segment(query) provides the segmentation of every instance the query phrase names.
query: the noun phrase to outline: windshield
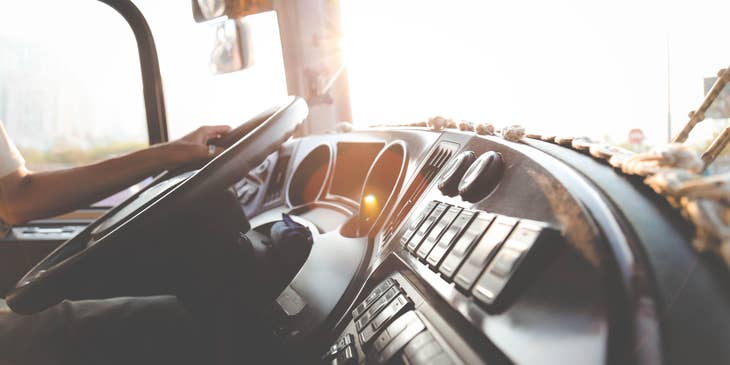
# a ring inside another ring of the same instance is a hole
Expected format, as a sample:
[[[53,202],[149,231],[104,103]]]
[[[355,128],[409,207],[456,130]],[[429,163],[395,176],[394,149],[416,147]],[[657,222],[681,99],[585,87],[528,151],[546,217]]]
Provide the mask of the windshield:
[[[149,23],[157,48],[164,89],[170,139],[178,138],[203,124],[227,124],[234,127],[273,105],[287,95],[286,83],[276,13],[268,12],[249,16],[245,18],[251,32],[248,39],[255,58],[253,66],[241,71],[217,75],[211,73],[209,61],[216,37],[216,22],[197,24],[193,18],[190,1],[133,0]]]
[[[727,45],[727,15],[730,10],[730,2],[701,0],[692,2],[632,1],[590,2],[573,0],[541,1],[424,1],[420,0],[374,1],[342,0],[343,48],[350,81],[354,124],[361,125],[423,121],[437,115],[476,122],[491,122],[497,125],[522,124],[530,131],[569,136],[587,136],[640,151],[667,141],[681,129],[688,120],[687,113],[699,107],[718,70],[730,65],[730,49]],[[703,121],[691,134],[688,142],[702,151],[728,122],[725,115]]]

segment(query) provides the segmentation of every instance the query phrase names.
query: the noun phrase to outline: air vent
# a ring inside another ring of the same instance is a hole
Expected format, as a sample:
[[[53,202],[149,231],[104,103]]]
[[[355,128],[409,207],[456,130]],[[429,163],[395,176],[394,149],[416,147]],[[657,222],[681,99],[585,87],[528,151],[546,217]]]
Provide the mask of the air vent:
[[[401,200],[400,208],[396,212],[385,231],[383,243],[388,242],[397,229],[427,188],[458,149],[458,144],[447,142],[440,142],[432,151],[424,163],[413,177],[408,185],[408,189]]]
[[[277,161],[268,189],[264,198],[264,205],[267,205],[281,198],[282,194],[282,189],[286,175],[286,171],[289,164],[290,156],[280,156]]]

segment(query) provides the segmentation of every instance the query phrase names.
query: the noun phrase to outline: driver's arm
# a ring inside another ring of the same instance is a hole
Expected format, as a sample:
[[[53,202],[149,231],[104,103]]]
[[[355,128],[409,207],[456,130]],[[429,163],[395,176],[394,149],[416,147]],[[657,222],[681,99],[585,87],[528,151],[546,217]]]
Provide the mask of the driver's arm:
[[[0,220],[10,224],[19,224],[35,219],[52,216],[85,207],[156,173],[186,163],[205,160],[211,157],[207,144],[208,140],[225,134],[231,129],[227,126],[204,126],[176,141],[155,145],[149,148],[88,165],[55,171],[41,172],[31,172],[22,165],[0,178]],[[0,133],[5,133],[0,124]]]

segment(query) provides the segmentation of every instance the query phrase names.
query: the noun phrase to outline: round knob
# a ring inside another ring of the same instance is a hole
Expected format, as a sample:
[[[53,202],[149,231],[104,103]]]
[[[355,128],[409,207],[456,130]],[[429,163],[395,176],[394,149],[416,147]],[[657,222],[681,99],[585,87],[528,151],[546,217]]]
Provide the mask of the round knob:
[[[438,187],[443,194],[449,196],[456,196],[459,192],[458,186],[459,182],[466,171],[476,158],[476,155],[471,151],[466,151],[457,155],[447,166],[444,173],[438,183]]]
[[[459,193],[464,200],[471,202],[479,201],[491,193],[496,187],[502,175],[504,168],[504,160],[499,152],[490,151],[483,154],[473,162],[464,175],[458,185],[458,189]]]

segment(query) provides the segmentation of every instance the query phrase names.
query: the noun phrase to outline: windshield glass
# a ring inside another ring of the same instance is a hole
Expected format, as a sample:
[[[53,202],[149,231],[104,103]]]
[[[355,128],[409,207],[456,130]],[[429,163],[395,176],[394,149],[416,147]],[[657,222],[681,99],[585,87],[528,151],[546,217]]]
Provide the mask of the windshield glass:
[[[703,0],[690,2],[634,1],[589,2],[576,0],[491,2],[459,0],[451,1],[374,1],[342,0],[343,48],[350,81],[354,124],[361,125],[423,121],[437,115],[476,122],[490,122],[497,125],[522,124],[530,131],[569,136],[587,136],[640,151],[667,141],[685,125],[688,112],[699,107],[718,70],[730,65],[730,49],[727,45],[727,16],[730,6],[728,1]],[[726,115],[701,122],[687,141],[699,150],[704,149],[728,122]],[[722,157],[715,165],[729,164]]]
[[[203,124],[228,124],[234,127],[271,106],[287,94],[285,76],[276,13],[268,12],[249,16],[245,18],[251,32],[248,39],[255,58],[253,66],[243,70],[226,74],[212,75],[209,61],[216,37],[216,22],[197,24],[193,18],[190,1],[133,0],[148,20],[156,43],[164,89],[170,139],[178,138]]]

